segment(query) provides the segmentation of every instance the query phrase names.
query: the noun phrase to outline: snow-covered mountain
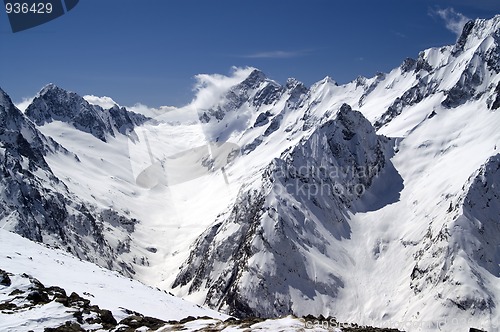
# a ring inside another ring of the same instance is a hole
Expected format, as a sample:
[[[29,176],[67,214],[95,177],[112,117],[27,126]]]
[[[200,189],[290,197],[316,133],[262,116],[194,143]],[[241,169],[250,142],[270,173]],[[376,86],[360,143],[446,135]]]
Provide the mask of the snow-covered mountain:
[[[319,264],[313,267],[307,262],[336,261],[338,254],[342,249],[338,242],[351,236],[347,212],[359,209],[353,205],[377,177],[383,178],[382,172],[390,161],[391,151],[390,140],[382,136],[377,136],[373,127],[361,114],[344,104],[335,118],[318,127],[309,137],[303,139],[293,148],[272,161],[264,170],[260,180],[247,187],[242,187],[228,214],[217,218],[216,224],[203,233],[193,247],[191,255],[173,284],[173,288],[190,284],[189,292],[199,291],[203,287],[208,288],[206,303],[215,308],[222,308],[226,311],[237,316],[278,316],[290,313],[306,314],[312,313],[295,306],[295,296],[302,294],[307,295],[306,301],[318,296],[334,299],[343,285],[339,266]]]
[[[61,121],[69,124],[82,131],[89,133],[103,141],[106,142],[106,136],[115,136],[115,132],[122,134],[126,134],[134,129],[134,127],[143,123],[150,119],[142,115],[127,111],[125,108],[121,108],[116,105],[105,111],[99,106],[90,104],[82,97],[74,93],[66,91],[50,83],[42,89],[25,111],[25,114],[36,124],[40,126],[53,121]]]
[[[48,136],[43,135],[31,121],[15,107],[8,96],[0,89],[1,152],[0,157],[2,173],[1,183],[2,189],[0,205],[0,211],[2,219],[2,228],[11,230],[29,239],[62,247],[79,257],[129,274],[134,273],[127,262],[118,260],[121,254],[129,251],[128,247],[130,242],[129,234],[133,232],[136,220],[109,208],[99,207],[80,197],[70,190],[63,180],[56,176],[46,160],[51,157],[61,158],[77,165],[81,163],[79,157],[66,149]],[[29,110],[35,109],[32,103]]]
[[[75,94],[51,85],[44,87],[23,115],[3,92],[0,96],[3,162],[1,226],[34,240],[57,244],[86,259],[133,276],[139,280],[235,316],[277,317],[289,314],[335,316],[341,321],[400,328],[410,331],[425,330],[455,331],[469,326],[494,331],[500,323],[499,239],[500,235],[499,151],[500,135],[500,16],[468,22],[456,44],[422,51],[416,59],[407,59],[395,70],[341,85],[328,77],[308,87],[294,78],[281,85],[254,68],[235,69],[231,76],[199,75],[197,97],[184,108],[170,109],[152,120],[116,106],[105,111]]]

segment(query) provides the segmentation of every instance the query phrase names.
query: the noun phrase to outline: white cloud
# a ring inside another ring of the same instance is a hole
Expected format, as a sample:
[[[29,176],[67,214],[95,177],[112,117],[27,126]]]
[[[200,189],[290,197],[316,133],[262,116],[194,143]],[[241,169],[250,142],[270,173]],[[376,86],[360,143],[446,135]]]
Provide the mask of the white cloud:
[[[439,9],[431,11],[431,14],[439,16],[440,18],[444,20],[446,28],[458,36],[461,34],[464,26],[470,19],[462,14],[456,11],[452,8],[447,8],[445,9]]]
[[[302,56],[306,54],[308,52],[301,50],[303,51],[287,51],[278,50],[274,51],[270,51],[253,53],[251,54],[245,55],[242,57],[249,58],[292,58]]]
[[[173,111],[177,110],[177,108],[172,106],[161,106],[158,108],[150,107],[141,103],[136,103],[135,105],[131,106],[126,106],[126,109],[133,112],[145,115],[146,116],[152,118],[157,118],[168,113],[172,113]]]
[[[195,87],[196,95],[193,101],[186,107],[198,110],[204,110],[210,108],[220,101],[222,95],[228,91],[228,89],[246,79],[255,68],[252,67],[240,68],[233,67],[231,75],[227,76],[218,74],[201,74],[194,76],[197,81]]]
[[[114,106],[114,105],[118,105],[119,106],[112,98],[105,96],[101,97],[92,95],[86,95],[82,97],[89,103],[95,105],[97,105],[105,109],[108,109]]]
[[[26,108],[31,104],[34,98],[35,97],[29,97],[31,98],[24,97],[21,102],[15,104],[16,107],[23,112],[25,112]]]
[[[196,82],[194,88],[195,96],[191,102],[186,106],[177,108],[172,106],[162,106],[158,108],[153,108],[140,103],[125,107],[129,110],[155,119],[161,122],[165,122],[173,124],[199,124],[199,115],[204,111],[213,107],[220,102],[223,95],[233,86],[238,84],[248,77],[255,68],[251,67],[241,68],[233,67],[230,75],[210,74],[200,74],[195,76]]]

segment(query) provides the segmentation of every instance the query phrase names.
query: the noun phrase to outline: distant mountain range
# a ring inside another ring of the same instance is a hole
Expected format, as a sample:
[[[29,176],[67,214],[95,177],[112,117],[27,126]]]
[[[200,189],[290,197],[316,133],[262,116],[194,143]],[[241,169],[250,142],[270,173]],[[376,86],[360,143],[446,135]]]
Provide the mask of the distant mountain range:
[[[82,97],[51,84],[43,88],[24,112],[16,108],[7,94],[0,88],[0,226],[31,240],[55,246],[79,257],[234,317],[274,318],[288,315],[336,317],[340,321],[407,330],[457,331],[470,326],[492,331],[500,324],[500,113],[500,15],[488,20],[478,19],[467,23],[456,44],[422,51],[416,59],[406,58],[398,68],[371,78],[360,77],[343,86],[328,77],[308,87],[293,78],[281,85],[254,68],[238,68],[231,77],[215,76],[203,82],[193,103],[151,118],[117,106],[107,109],[89,103]]]

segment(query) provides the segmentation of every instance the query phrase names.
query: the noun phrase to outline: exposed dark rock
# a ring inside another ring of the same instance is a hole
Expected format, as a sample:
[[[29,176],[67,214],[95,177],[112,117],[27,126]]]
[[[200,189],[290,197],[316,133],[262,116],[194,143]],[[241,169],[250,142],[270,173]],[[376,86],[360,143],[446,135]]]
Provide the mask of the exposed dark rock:
[[[268,119],[271,115],[272,114],[268,111],[267,111],[259,114],[254,124],[254,127],[259,127],[264,125],[268,123],[269,121]]]
[[[403,74],[404,73],[409,72],[415,68],[416,60],[411,58],[406,58],[400,67]]]
[[[101,324],[106,328],[113,327],[117,325],[118,324],[111,311],[109,310],[103,309],[99,309],[98,312]]]
[[[464,26],[461,34],[454,47],[452,54],[456,56],[459,53],[463,50],[468,38],[474,27],[475,22],[473,20],[469,20]]]
[[[120,325],[126,325],[134,329],[136,329],[142,327],[147,327],[151,329],[156,330],[162,327],[166,324],[166,322],[156,318],[139,315],[133,315],[124,319],[119,322]]]
[[[499,82],[496,87],[495,90],[495,99],[491,105],[490,109],[493,110],[495,110],[499,108],[500,106],[500,82]]]
[[[198,318],[191,316],[187,316],[189,317],[184,318],[179,321],[180,324],[184,324],[195,320]]]
[[[266,136],[268,136],[274,132],[279,129],[282,118],[282,114],[275,116],[271,121],[270,125],[268,127],[265,131],[263,135]]]
[[[17,309],[17,305],[13,303],[9,302],[0,302],[0,310],[13,310]]]
[[[78,323],[67,321],[65,324],[56,328],[46,328],[45,327],[44,332],[86,332]]]
[[[127,110],[126,108],[122,107],[121,108],[115,105],[108,110],[104,110],[103,113],[109,112],[109,120],[112,126],[121,134],[126,135],[134,129],[135,127],[152,120],[144,115],[135,113]]]
[[[18,295],[25,293],[24,291],[17,289],[13,290],[10,294],[9,292],[9,296],[13,296]]]
[[[242,154],[247,154],[255,150],[263,141],[261,138],[256,138],[255,140],[250,143],[245,145],[242,149]]]
[[[427,82],[423,80],[419,80],[419,82],[408,90],[400,97],[396,98],[392,105],[388,108],[374,124],[374,128],[378,129],[391,121],[403,112],[404,108],[414,105],[420,102],[425,98],[429,96],[435,92],[437,85],[433,82]]]
[[[286,104],[289,109],[295,109],[301,106],[301,103],[306,95],[308,94],[309,90],[303,83],[293,78],[288,78],[285,87],[286,91],[290,94]]]
[[[443,106],[449,108],[454,108],[459,106],[470,100],[474,97],[476,98],[481,96],[476,94],[476,87],[482,83],[483,79],[483,75],[481,71],[474,67],[468,66],[462,74],[460,79],[450,90],[446,92],[446,99],[442,103]]]
[[[30,292],[26,298],[36,305],[37,304],[43,304],[51,302],[46,292],[42,292],[37,290]]]
[[[428,63],[424,56],[424,52],[422,52],[420,53],[415,66],[415,72],[420,72],[418,71],[424,70],[428,72],[430,72],[433,70],[432,66]]]
[[[81,307],[88,307],[91,301],[84,298],[83,298],[76,293],[74,292],[72,292],[70,296],[68,298],[68,302],[70,306],[74,306],[75,305]]]
[[[6,286],[10,286],[11,284],[11,280],[7,272],[4,271],[0,269],[0,285]]]
[[[429,119],[430,119],[437,115],[437,114],[434,110],[426,117]]]
[[[274,103],[282,94],[284,90],[281,86],[273,82],[269,82],[264,88],[260,90],[256,93],[252,103],[254,106],[259,107],[262,105],[269,105]]]
[[[153,247],[148,247],[145,249],[152,253],[156,253],[157,252],[157,248]]]

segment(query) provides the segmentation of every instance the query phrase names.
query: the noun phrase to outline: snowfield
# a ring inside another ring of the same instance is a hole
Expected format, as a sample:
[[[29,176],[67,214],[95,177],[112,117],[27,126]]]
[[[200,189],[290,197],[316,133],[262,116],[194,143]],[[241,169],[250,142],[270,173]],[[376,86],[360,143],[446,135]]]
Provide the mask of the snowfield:
[[[207,316],[219,319],[225,319],[229,317],[212,310],[195,305],[152,287],[147,286],[135,280],[124,277],[118,273],[99,267],[94,264],[77,259],[73,256],[63,251],[41,245],[25,239],[16,234],[0,229],[0,265],[3,270],[19,275],[25,273],[37,279],[47,286],[56,285],[65,289],[67,293],[76,292],[103,308],[111,310],[116,319],[120,320],[128,316],[124,309],[165,320],[180,320],[189,316]],[[2,324],[6,322],[8,315],[2,315]]]

